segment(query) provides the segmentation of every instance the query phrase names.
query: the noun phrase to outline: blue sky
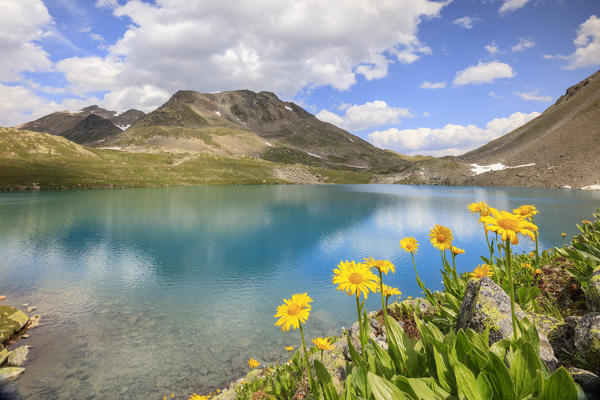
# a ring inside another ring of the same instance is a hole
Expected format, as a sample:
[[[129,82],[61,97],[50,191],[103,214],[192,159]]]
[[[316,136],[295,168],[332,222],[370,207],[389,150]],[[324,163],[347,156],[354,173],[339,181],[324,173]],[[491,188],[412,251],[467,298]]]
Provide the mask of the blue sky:
[[[375,145],[408,154],[459,154],[483,144],[523,124],[552,104],[568,88],[600,68],[600,3],[596,0],[465,0],[444,1],[422,0],[339,0],[331,3],[317,0],[260,0],[239,2],[234,0],[80,0],[0,0],[0,48],[4,54],[0,72],[0,126],[15,125],[58,110],[75,110],[94,103],[119,112],[133,107],[149,112],[164,102],[179,88],[209,92],[240,89],[269,90],[308,109],[322,119],[357,134]]]

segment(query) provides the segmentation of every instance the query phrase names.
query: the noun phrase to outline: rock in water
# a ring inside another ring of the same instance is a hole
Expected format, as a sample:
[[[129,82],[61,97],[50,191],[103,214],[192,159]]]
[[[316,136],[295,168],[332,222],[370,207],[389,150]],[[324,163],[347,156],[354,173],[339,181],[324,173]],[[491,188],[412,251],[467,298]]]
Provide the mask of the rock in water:
[[[12,337],[15,333],[19,332],[28,321],[29,319],[27,315],[21,311],[16,309],[12,307],[4,306],[0,306],[0,345]]]
[[[583,360],[591,371],[597,374],[600,373],[600,312],[596,312],[594,313],[589,313],[583,316],[575,328],[574,344],[577,356]]]
[[[0,367],[3,364],[8,357],[9,354],[7,349],[3,349],[1,350],[0,351]]]
[[[489,328],[490,345],[502,339],[510,338],[513,332],[510,297],[501,287],[488,277],[477,280],[470,280],[460,310],[457,323],[457,329],[472,329],[478,332],[482,332]],[[559,365],[546,335],[538,328],[540,340],[540,357],[546,364],[551,371],[555,370]],[[519,306],[515,305],[515,316],[519,320],[527,316]]]
[[[30,346],[25,346],[19,347],[12,351],[8,355],[8,360],[7,364],[10,366],[20,367],[26,362],[29,351]]]
[[[0,384],[2,384],[18,378],[25,370],[24,368],[16,367],[9,367],[5,368],[0,368]]]
[[[591,275],[585,295],[586,302],[589,312],[600,312],[600,266],[598,266]]]

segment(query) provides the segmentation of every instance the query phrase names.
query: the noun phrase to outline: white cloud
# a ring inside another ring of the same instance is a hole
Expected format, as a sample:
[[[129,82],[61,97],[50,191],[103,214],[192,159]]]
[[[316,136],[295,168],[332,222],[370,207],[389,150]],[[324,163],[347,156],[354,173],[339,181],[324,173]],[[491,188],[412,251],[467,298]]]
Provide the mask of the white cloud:
[[[441,128],[434,129],[430,128],[423,128],[399,130],[394,128],[383,131],[376,131],[368,135],[369,141],[378,147],[393,150],[407,155],[426,154],[438,156],[449,155],[458,155],[476,148],[517,128],[541,114],[537,112],[527,114],[518,112],[512,114],[508,117],[494,119],[488,122],[485,129],[480,128],[474,125],[462,125],[448,124]]]
[[[544,58],[551,59],[559,59],[568,60],[569,62],[565,69],[574,69],[600,65],[600,19],[595,15],[591,15],[588,19],[578,27],[577,36],[573,41],[576,48],[575,52],[569,55],[544,55]]]
[[[521,8],[525,6],[530,0],[504,0],[504,1],[499,10],[500,14],[511,12]]]
[[[452,23],[456,25],[460,26],[466,29],[472,29],[476,23],[480,22],[480,18],[476,17],[473,17],[466,16],[459,18],[455,19]]]
[[[447,83],[444,81],[438,82],[434,82],[424,81],[420,86],[420,88],[425,89],[438,89],[445,88]]]
[[[552,101],[552,97],[550,96],[540,96],[539,93],[539,89],[536,90],[531,92],[524,93],[522,92],[514,92],[515,95],[517,95],[523,99],[523,100],[534,101],[548,102]]]
[[[520,38],[518,43],[515,45],[511,47],[513,53],[514,52],[522,52],[526,50],[535,46],[535,43],[533,39],[527,38]]]
[[[48,55],[36,42],[48,34],[45,29],[52,21],[48,11],[41,0],[0,0],[0,46],[2,50],[0,66],[0,81],[9,82],[17,82],[21,77],[23,72],[44,71],[50,69],[52,64]]]
[[[360,105],[353,105],[345,109],[345,115],[341,116],[326,110],[322,110],[315,116],[323,121],[331,123],[341,128],[353,131],[358,131],[383,125],[397,123],[401,117],[410,117],[411,113],[408,109],[389,106],[385,101],[378,100]]]
[[[500,51],[498,46],[496,44],[494,40],[491,44],[484,46],[485,48],[492,56],[496,54]]]
[[[370,2],[359,0],[342,0],[334,7],[320,0],[239,2],[235,0],[204,0],[201,7],[184,0],[158,0],[154,3],[131,0],[121,5],[111,0],[97,0],[96,6],[112,8],[115,17],[129,17],[133,22],[123,36],[113,45],[108,47],[109,53],[105,58],[91,57],[75,57],[59,62],[58,69],[65,73],[75,93],[87,93],[99,90],[109,90],[113,99],[120,98],[125,102],[130,97],[123,94],[123,87],[129,91],[152,87],[157,107],[169,97],[159,99],[158,93],[172,93],[180,89],[193,89],[205,92],[240,89],[271,90],[284,97],[293,96],[301,89],[328,85],[338,90],[346,90],[355,84],[359,74],[368,80],[384,78],[388,73],[388,65],[395,62],[410,63],[424,55],[431,54],[431,49],[418,40],[418,27],[422,19],[438,16],[447,3],[428,0],[405,0]],[[122,103],[115,108],[122,110],[138,104]]]
[[[53,112],[63,110],[76,110],[92,104],[97,104],[101,101],[96,98],[91,98],[83,100],[75,98],[65,99],[61,103],[49,102],[45,99],[37,95],[32,90],[21,85],[11,86],[0,84],[0,126],[13,126],[27,120],[33,120]]]
[[[469,67],[464,70],[458,71],[453,82],[453,84],[457,86],[469,84],[475,84],[490,83],[497,79],[514,77],[516,75],[510,65],[496,61],[485,63],[479,62],[478,65]]]
[[[494,98],[503,98],[503,96],[499,95],[493,91],[491,91],[487,94],[491,97]]]

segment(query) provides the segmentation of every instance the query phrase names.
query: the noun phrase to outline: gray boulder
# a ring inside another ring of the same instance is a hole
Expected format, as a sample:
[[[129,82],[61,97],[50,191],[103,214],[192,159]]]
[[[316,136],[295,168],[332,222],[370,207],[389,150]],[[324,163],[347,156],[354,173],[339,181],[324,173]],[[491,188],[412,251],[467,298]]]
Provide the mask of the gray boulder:
[[[488,277],[477,280],[471,280],[468,284],[460,310],[457,322],[457,330],[470,328],[478,332],[482,332],[489,328],[490,344],[512,337],[513,329],[512,325],[510,297],[501,287]],[[554,355],[552,347],[543,331],[538,329],[540,340],[540,357],[552,372],[558,367],[558,361]],[[519,320],[527,316],[517,304],[514,313]]]
[[[7,364],[10,366],[21,367],[26,362],[29,352],[30,346],[25,345],[17,348],[8,354],[8,359]]]
[[[600,378],[595,374],[589,371],[582,369],[572,367],[567,370],[573,379],[582,389],[586,394],[586,399],[598,399],[600,395]]]
[[[4,368],[0,368],[0,384],[2,384],[18,378],[25,370],[24,368],[16,367],[8,367]]]
[[[543,333],[547,337],[555,355],[561,354],[570,355],[574,350],[573,340],[574,340],[575,327],[578,321],[578,317],[567,317],[564,322],[549,316],[532,313],[528,313],[528,317],[535,325],[539,332]]]
[[[593,313],[589,313],[583,316],[575,328],[574,343],[576,357],[580,358],[591,371],[597,374],[600,373],[600,312],[595,312]]]
[[[600,265],[594,271],[591,276],[589,281],[587,289],[585,293],[586,304],[590,312],[600,312]]]

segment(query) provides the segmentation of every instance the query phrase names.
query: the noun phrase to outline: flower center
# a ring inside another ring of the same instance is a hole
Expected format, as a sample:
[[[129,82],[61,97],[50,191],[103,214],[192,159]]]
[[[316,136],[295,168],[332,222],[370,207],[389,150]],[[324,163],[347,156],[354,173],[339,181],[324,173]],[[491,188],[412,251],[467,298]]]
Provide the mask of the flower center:
[[[291,304],[288,308],[288,315],[293,316],[297,315],[301,310],[301,306],[297,304]]]
[[[351,274],[350,273],[349,279],[350,283],[357,285],[362,283],[363,282],[363,278],[362,274],[355,272]]]
[[[442,234],[438,234],[437,237],[437,241],[441,243],[447,242],[446,241],[446,235]]]
[[[506,218],[500,218],[497,223],[500,227],[506,230],[510,230],[511,231],[516,232],[520,229],[519,228],[518,222],[512,219]]]
[[[523,216],[528,214],[529,213],[528,210],[524,209],[523,208],[520,212],[520,216],[521,215]]]

